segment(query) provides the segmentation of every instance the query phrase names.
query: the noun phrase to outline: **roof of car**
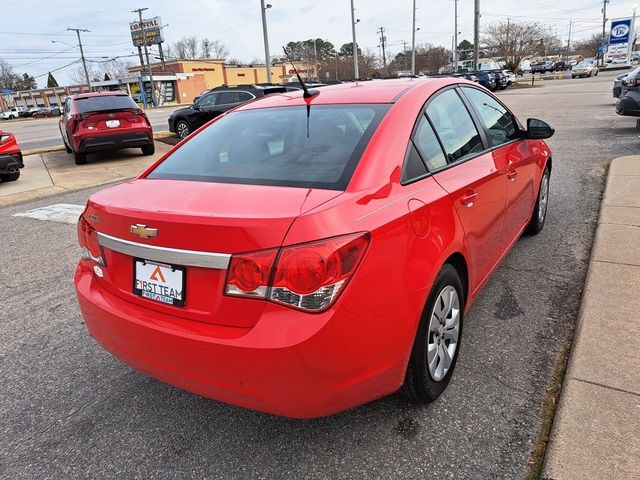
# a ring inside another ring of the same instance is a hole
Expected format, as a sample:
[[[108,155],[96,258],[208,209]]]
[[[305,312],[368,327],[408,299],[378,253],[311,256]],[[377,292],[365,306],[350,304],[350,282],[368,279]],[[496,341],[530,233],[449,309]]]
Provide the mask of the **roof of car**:
[[[462,80],[458,78],[432,78],[423,77],[419,78],[402,78],[398,79],[363,81],[324,86],[318,90],[318,94],[311,100],[312,104],[337,104],[378,103],[393,103],[404,94],[417,85],[426,84],[431,85],[434,91],[448,84],[457,83]],[[303,92],[299,90],[280,94],[275,94],[264,97],[258,101],[249,102],[238,109],[262,108],[298,104],[303,101]]]
[[[109,91],[105,92],[80,93],[73,96],[73,99],[78,99],[94,97],[107,96],[127,96],[129,95],[125,92],[117,91]]]

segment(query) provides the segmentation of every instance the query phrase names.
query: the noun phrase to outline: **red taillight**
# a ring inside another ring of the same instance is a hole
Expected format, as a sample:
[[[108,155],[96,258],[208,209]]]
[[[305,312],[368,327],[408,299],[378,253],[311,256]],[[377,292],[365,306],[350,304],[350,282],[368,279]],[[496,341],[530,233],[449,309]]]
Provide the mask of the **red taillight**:
[[[99,243],[97,233],[93,227],[87,222],[83,215],[81,215],[78,221],[78,240],[82,250],[82,254],[81,255],[82,259],[90,261],[102,266],[106,265],[105,264],[102,249]]]
[[[229,265],[225,292],[230,295],[235,295],[265,298],[271,275],[272,267],[278,250],[269,250],[237,255],[233,256]]]
[[[232,256],[229,268],[226,287],[226,294],[234,295],[267,298],[271,301],[307,311],[322,311],[334,303],[355,271],[364,254],[369,242],[369,234],[357,233],[300,245],[289,246],[281,248],[275,267],[273,266],[277,250],[272,250]]]

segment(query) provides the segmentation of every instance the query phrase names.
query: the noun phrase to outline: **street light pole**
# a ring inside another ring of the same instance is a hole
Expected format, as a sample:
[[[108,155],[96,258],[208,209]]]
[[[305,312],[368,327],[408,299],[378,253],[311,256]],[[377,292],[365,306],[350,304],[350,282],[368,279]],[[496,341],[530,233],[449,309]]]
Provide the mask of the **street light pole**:
[[[353,0],[351,0],[351,12],[352,34],[353,57],[354,71],[354,78],[355,80],[359,79],[358,59],[357,54],[356,30],[355,27],[357,22],[358,24],[359,18],[356,22],[355,15],[355,11],[354,4]]]
[[[627,59],[626,63],[630,65],[632,62],[632,49],[634,48],[635,40],[635,26],[636,14],[637,4],[633,4],[633,12],[631,28],[627,49]]]
[[[86,29],[79,29],[67,28],[67,31],[75,31],[77,35],[78,41],[78,45],[80,50],[86,81],[90,91],[91,89],[91,83],[86,64],[86,62],[81,41],[80,32],[91,32]]]
[[[146,34],[143,21],[142,14],[143,10],[144,11],[149,9],[145,7],[146,8],[140,8],[132,11],[132,13],[139,13],[139,25],[141,29],[142,34],[142,38],[145,55],[147,66],[149,79],[150,83],[151,101],[152,108],[156,104],[154,92],[154,83],[151,65],[150,62],[147,43],[146,40]]]
[[[272,83],[271,63],[270,58],[267,27],[266,18],[266,10],[272,7],[271,3],[265,5],[264,0],[260,0],[261,2],[261,8],[262,22],[264,42],[265,54],[265,61],[267,76],[267,82]]]

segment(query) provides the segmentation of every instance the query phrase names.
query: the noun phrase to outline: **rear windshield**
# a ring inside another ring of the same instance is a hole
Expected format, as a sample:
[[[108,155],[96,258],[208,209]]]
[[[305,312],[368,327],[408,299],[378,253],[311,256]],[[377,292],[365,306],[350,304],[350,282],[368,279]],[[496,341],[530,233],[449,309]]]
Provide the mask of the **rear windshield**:
[[[102,111],[110,110],[133,109],[138,109],[137,105],[129,95],[110,95],[108,96],[100,96],[80,98],[74,100],[78,113],[82,113]]]
[[[390,105],[357,104],[351,105],[311,105],[307,134],[307,119],[305,106],[269,108],[234,112],[216,122],[183,144],[151,172],[146,178],[186,180],[280,186],[286,186],[340,190],[345,189],[366,146]]]

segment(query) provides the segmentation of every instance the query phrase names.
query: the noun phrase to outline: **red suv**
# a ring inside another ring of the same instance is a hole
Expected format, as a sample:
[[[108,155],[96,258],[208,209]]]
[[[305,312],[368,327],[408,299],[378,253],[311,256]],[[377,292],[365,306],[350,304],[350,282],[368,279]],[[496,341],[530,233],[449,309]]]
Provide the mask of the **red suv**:
[[[20,175],[20,169],[24,167],[22,155],[20,148],[13,134],[11,133],[0,130],[0,181],[5,182],[14,181],[18,179]]]
[[[121,92],[97,92],[77,95],[67,98],[60,121],[59,126],[65,147],[68,153],[73,153],[76,164],[85,164],[87,160],[87,154],[99,151],[127,148],[141,147],[143,155],[152,155],[155,151],[152,128],[146,114],[137,105],[128,94]]]

